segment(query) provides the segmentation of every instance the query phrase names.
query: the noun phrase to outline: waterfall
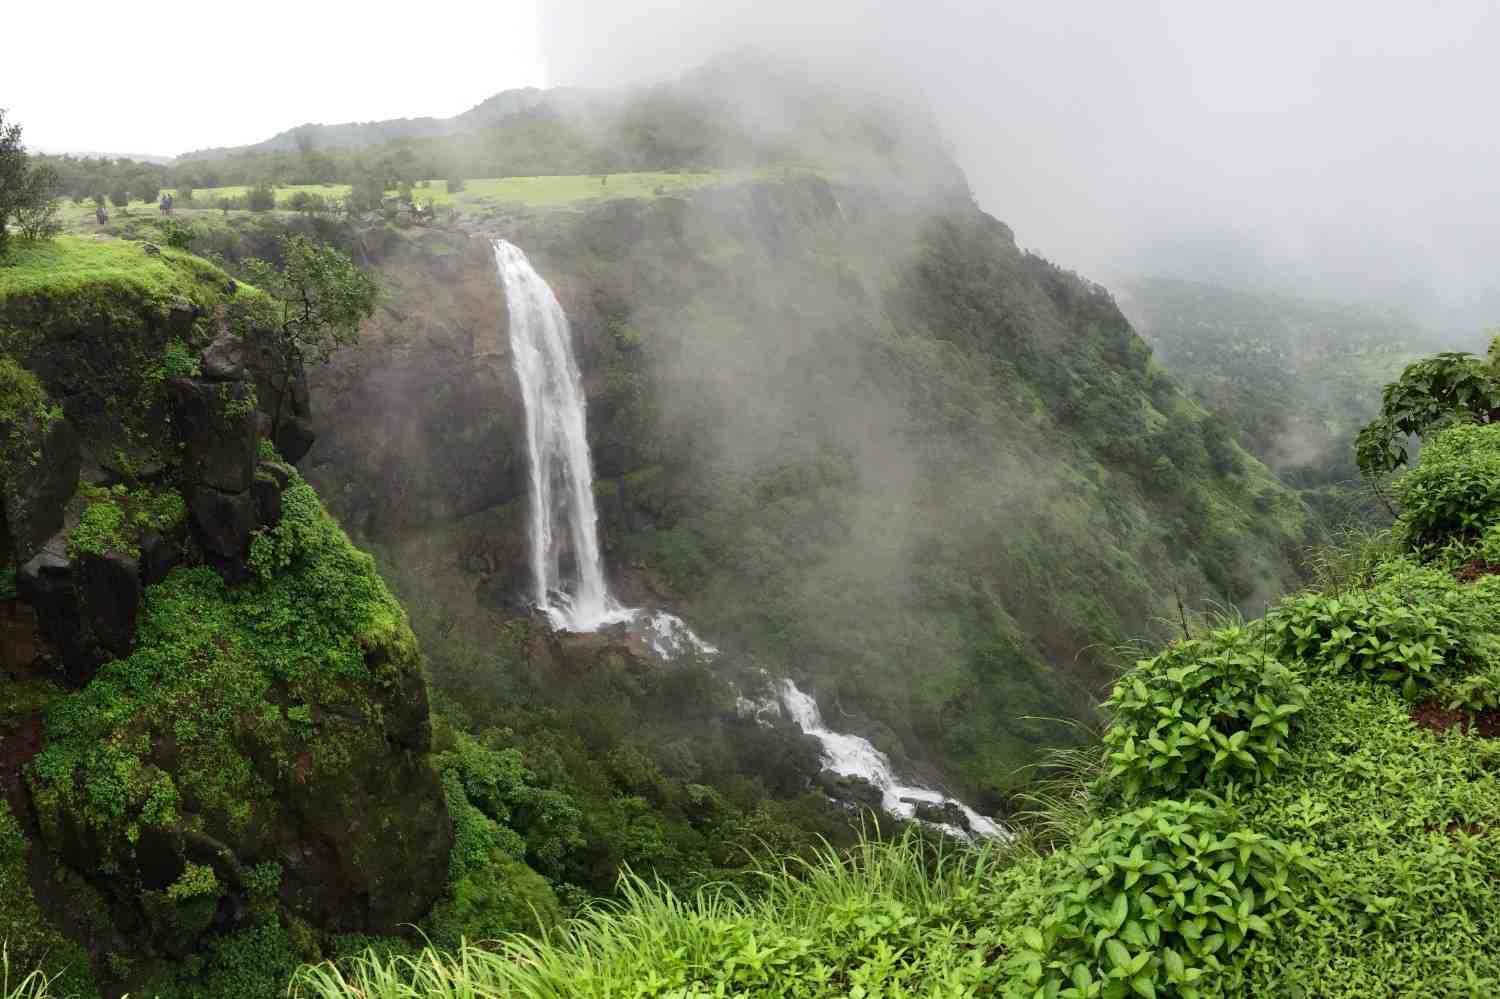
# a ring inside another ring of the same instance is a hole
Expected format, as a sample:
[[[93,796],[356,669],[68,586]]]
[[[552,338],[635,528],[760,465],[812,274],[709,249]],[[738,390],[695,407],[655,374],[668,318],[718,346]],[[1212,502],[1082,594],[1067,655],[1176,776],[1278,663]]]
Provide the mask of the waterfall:
[[[558,631],[593,632],[608,624],[627,623],[636,629],[656,654],[667,661],[688,653],[706,657],[717,655],[719,650],[696,635],[681,619],[669,613],[623,607],[609,594],[599,545],[582,381],[573,353],[570,323],[553,292],[517,246],[497,238],[493,244],[496,262],[507,299],[514,366],[522,391],[531,474],[529,535],[534,602]],[[832,732],[824,726],[815,701],[788,679],[779,681],[779,704],[756,706],[741,696],[741,709],[750,704],[759,719],[766,711],[784,711],[800,729],[822,743],[825,767],[843,775],[863,777],[882,791],[884,809],[901,818],[912,818],[916,801],[942,805],[953,800],[935,790],[901,783],[892,771],[887,757],[862,737]],[[967,817],[970,832],[984,836],[1006,836],[999,824],[954,801]],[[958,835],[963,830],[942,826]]]
[[[830,731],[824,723],[815,700],[796,686],[790,679],[781,679],[779,702],[802,731],[818,739],[823,750],[825,768],[842,775],[860,777],[881,790],[883,810],[899,817],[913,818],[918,802],[942,806],[951,801],[963,812],[973,833],[987,837],[1002,837],[1008,835],[1000,825],[963,804],[929,788],[902,783],[891,768],[888,757],[867,740],[859,736]]]
[[[590,454],[586,434],[585,398],[580,373],[574,358],[570,323],[551,289],[519,248],[503,240],[494,240],[494,253],[507,298],[514,368],[522,390],[531,475],[529,534],[534,601],[557,629],[587,632],[629,616],[608,594],[599,546]]]

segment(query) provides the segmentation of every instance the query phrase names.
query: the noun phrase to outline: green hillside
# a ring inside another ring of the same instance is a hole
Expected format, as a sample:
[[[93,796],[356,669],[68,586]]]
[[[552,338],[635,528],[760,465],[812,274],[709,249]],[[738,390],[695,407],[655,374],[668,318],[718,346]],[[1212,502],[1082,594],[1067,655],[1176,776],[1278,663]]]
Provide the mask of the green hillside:
[[[1132,666],[1113,687],[1102,743],[1059,758],[1059,779],[1036,797],[1012,844],[935,855],[910,840],[768,872],[763,894],[707,889],[686,897],[649,883],[630,884],[622,905],[592,910],[557,936],[389,960],[373,956],[302,972],[292,994],[323,999],[492,995],[603,997],[646,996],[1256,996],[1489,995],[1500,989],[1494,872],[1500,860],[1490,831],[1500,808],[1493,772],[1500,760],[1500,676],[1494,664],[1500,614],[1500,427],[1452,429],[1434,441],[1399,489],[1404,514],[1388,538],[1361,548],[1325,551],[1321,584],[1280,602],[1265,618],[1202,628]]]
[[[1351,522],[1382,526],[1390,516],[1360,479],[1353,457],[1354,435],[1379,407],[1379,388],[1398,374],[1404,364],[1434,345],[1432,334],[1402,316],[1370,309],[1226,289],[1192,282],[1142,278],[1123,282],[1123,307],[1162,365],[1193,398],[1231,427],[1248,448],[1304,497],[1329,529]]]

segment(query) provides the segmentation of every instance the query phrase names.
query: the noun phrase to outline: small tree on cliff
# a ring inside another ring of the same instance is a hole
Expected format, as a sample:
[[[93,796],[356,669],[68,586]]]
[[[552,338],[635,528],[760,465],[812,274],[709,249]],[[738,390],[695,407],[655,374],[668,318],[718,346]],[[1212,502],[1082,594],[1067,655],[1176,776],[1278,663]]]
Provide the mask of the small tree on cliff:
[[[253,307],[249,320],[254,326],[268,332],[279,376],[272,387],[276,397],[272,402],[272,435],[281,427],[285,403],[300,371],[308,361],[327,362],[337,348],[355,341],[361,324],[372,315],[379,291],[375,278],[358,268],[347,253],[302,235],[289,235],[282,240],[283,260],[281,268],[254,258],[244,262],[245,275],[267,296]]]
[[[8,248],[9,226],[14,221],[25,238],[36,239],[48,238],[58,230],[55,221],[57,179],[55,171],[49,166],[32,166],[21,141],[22,127],[16,123],[6,123],[4,110],[0,108],[0,257],[4,256]]]

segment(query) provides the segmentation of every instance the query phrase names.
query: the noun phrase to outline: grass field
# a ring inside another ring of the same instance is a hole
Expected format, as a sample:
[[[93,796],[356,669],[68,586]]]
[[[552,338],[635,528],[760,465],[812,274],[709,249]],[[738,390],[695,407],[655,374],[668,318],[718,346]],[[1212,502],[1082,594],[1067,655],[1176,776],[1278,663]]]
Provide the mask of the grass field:
[[[466,181],[464,191],[450,194],[445,180],[433,179],[414,189],[413,198],[419,204],[431,203],[441,206],[456,204],[462,207],[509,204],[545,207],[596,199],[639,198],[704,187],[721,181],[736,179],[734,175],[716,172],[696,173],[645,172],[604,175],[571,175],[475,179]],[[301,192],[330,199],[343,198],[351,188],[344,184],[282,185],[275,188],[278,206],[284,206],[294,194]],[[199,189],[194,190],[194,205],[214,207],[219,198],[242,198],[250,188],[242,185]],[[394,198],[398,192],[391,190],[386,194]]]
[[[164,247],[154,255],[144,253],[139,243],[122,240],[77,239],[66,236],[47,242],[16,241],[0,272],[0,304],[10,298],[43,293],[54,298],[68,295],[81,296],[106,291],[133,290],[153,299],[164,301],[200,290],[208,297],[215,297],[228,277],[213,264],[185,252]]]
[[[658,172],[467,179],[463,191],[451,194],[444,179],[427,180],[412,190],[417,205],[454,206],[467,213],[510,205],[543,208],[627,198],[645,198],[739,182],[803,167],[788,167],[758,171],[715,171],[695,173]],[[250,189],[246,185],[194,189],[192,205],[178,200],[175,216],[186,223],[212,214],[218,218],[220,198],[242,199]],[[66,199],[60,202],[59,218],[66,233],[85,235],[99,232],[92,202],[77,203]],[[344,184],[281,185],[274,188],[279,211],[289,210],[289,201],[298,192],[319,196],[333,204],[348,194],[351,186]],[[126,220],[156,219],[159,213],[156,203],[132,200],[125,208],[107,205],[115,232]],[[230,216],[249,214],[245,208],[231,208]],[[391,189],[386,196],[393,198],[399,193]]]

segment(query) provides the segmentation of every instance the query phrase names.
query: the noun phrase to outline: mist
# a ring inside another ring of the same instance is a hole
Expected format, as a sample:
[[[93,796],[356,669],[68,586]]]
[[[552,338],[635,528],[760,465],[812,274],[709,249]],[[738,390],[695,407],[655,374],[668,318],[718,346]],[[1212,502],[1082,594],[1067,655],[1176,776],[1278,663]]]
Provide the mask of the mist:
[[[899,6],[874,0],[647,2],[623,6],[584,0],[557,0],[543,11],[543,50],[552,83],[610,86],[672,77],[730,47],[753,45],[835,71],[852,85],[912,91],[930,107],[982,207],[1013,226],[1022,245],[1106,283],[1116,275],[1151,274],[1399,308],[1452,335],[1471,336],[1500,313],[1500,292],[1491,262],[1500,250],[1500,136],[1484,125],[1485,97],[1500,89],[1500,11],[1479,0],[1416,7],[1332,2],[1311,7],[1282,0],[1239,8],[1171,0],[1127,5],[1078,1],[1010,8],[966,0]]]

